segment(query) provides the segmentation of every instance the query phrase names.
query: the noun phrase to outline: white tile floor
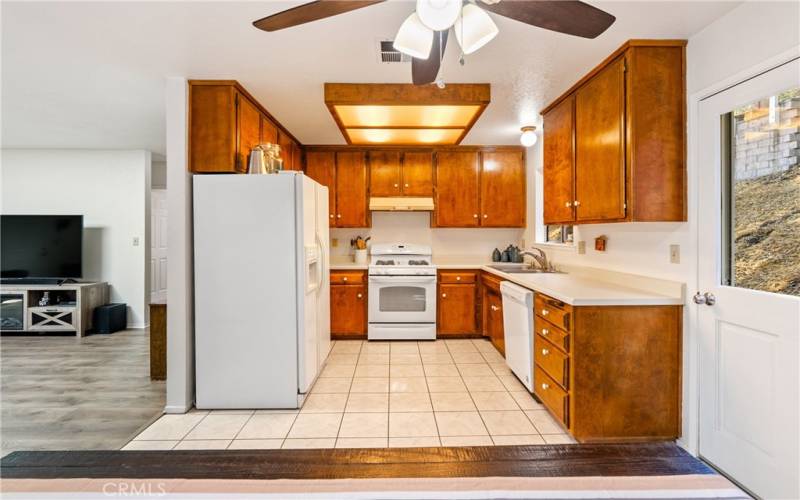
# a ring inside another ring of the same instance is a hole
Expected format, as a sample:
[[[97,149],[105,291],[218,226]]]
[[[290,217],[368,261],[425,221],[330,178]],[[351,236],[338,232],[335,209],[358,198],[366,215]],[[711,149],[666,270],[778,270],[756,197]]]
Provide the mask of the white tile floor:
[[[193,411],[184,415],[163,415],[122,449],[236,449],[349,448],[547,444],[575,443],[559,424],[532,397],[507,368],[502,357],[487,340],[458,339],[429,342],[379,342],[335,341],[329,360],[301,410],[259,410]]]

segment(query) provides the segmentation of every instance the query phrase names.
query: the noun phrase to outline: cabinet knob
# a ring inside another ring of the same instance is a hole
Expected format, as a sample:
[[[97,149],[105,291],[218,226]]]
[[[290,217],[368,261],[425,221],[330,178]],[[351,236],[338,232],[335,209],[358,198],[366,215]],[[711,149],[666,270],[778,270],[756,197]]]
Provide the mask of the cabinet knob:
[[[399,187],[399,184],[395,183],[394,186],[395,188]]]
[[[473,218],[477,218],[476,219],[478,218],[478,214],[473,214]]]
[[[492,305],[491,308],[492,311],[498,311],[499,309],[500,308],[494,305]]]
[[[545,328],[544,327],[541,331],[541,335],[545,337],[549,335],[549,329]]]
[[[569,208],[570,207],[572,206],[572,202],[568,202],[570,201],[566,202],[565,201],[565,206]]]
[[[333,219],[335,217],[334,214],[330,214],[330,218]]]
[[[363,296],[363,294],[362,293],[358,293],[357,296],[357,298],[361,299]]]
[[[460,275],[459,277],[458,275],[456,278],[457,281],[460,281],[461,279]]]
[[[346,276],[342,278],[344,282],[348,281],[348,276],[347,278]]]
[[[446,293],[442,293],[441,296],[442,298],[446,298],[447,297]]]
[[[337,214],[337,218],[341,218],[341,214]]]
[[[547,316],[549,313],[550,312],[546,309],[542,309],[541,313],[542,313],[543,316]]]
[[[576,207],[580,205],[580,202],[577,200],[574,201],[574,206],[576,206]]]
[[[549,384],[545,383],[542,383],[541,386],[542,389],[545,390],[549,389]]]
[[[405,182],[404,187],[409,187],[409,185],[410,184],[406,183]]]
[[[486,218],[488,218],[488,214],[484,214],[483,216],[484,220]]]
[[[549,349],[545,348],[544,347],[541,351],[543,356],[545,356],[549,355],[550,352]]]

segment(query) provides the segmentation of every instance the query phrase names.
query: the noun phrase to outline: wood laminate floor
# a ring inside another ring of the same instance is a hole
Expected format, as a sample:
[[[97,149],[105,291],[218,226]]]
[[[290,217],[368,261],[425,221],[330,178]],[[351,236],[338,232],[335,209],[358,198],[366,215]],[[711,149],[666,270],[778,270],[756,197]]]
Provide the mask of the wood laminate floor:
[[[165,401],[165,382],[152,382],[149,378],[149,332],[145,330],[127,330],[108,335],[92,335],[82,338],[71,336],[0,336],[0,417],[0,457],[16,450],[65,450],[118,449],[140,430],[162,413]]]

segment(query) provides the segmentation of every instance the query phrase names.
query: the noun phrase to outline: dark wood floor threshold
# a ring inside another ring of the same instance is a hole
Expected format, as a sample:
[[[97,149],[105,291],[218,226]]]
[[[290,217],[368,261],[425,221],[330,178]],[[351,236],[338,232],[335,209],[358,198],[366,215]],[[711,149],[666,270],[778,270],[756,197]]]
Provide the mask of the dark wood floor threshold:
[[[153,478],[214,479],[294,479],[464,477],[650,476],[657,475],[714,474],[713,470],[672,443],[636,444],[557,445],[481,447],[371,449],[156,451],[21,451],[13,453],[0,460],[0,476],[4,478]]]

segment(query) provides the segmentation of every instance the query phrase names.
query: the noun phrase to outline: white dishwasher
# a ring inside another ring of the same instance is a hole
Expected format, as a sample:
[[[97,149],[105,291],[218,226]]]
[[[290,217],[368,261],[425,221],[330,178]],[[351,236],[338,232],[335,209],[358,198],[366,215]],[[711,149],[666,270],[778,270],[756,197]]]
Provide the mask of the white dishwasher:
[[[533,300],[534,292],[504,280],[500,285],[502,296],[505,349],[506,364],[529,391],[533,392],[533,344],[534,340],[533,309]]]

